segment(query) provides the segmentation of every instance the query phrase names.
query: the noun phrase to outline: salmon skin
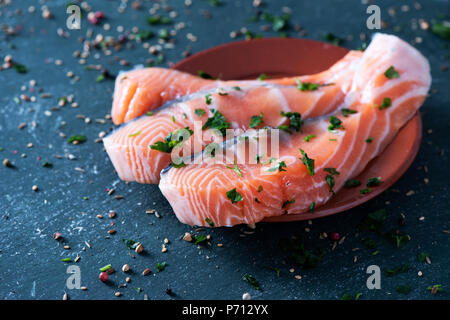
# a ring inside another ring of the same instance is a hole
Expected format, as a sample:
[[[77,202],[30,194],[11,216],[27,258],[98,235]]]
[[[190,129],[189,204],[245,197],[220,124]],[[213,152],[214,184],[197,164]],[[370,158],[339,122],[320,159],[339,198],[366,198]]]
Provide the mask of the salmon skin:
[[[238,169],[227,163],[217,163],[208,157],[200,164],[190,164],[181,168],[170,168],[162,174],[159,186],[180,221],[187,224],[209,227],[230,226],[238,224],[253,224],[267,217],[306,212],[327,202],[341,189],[347,180],[360,174],[370,161],[381,153],[406,123],[412,118],[424,101],[431,83],[430,67],[427,60],[412,46],[392,35],[376,34],[365,52],[355,73],[351,91],[345,107],[355,112],[343,114],[337,109],[333,114],[307,120],[301,131],[291,135],[284,133],[280,134],[279,158],[269,162],[250,164],[243,161],[243,150],[248,151],[248,146],[233,149],[233,163],[238,163]],[[304,141],[307,136],[315,138]],[[377,184],[377,178],[371,182]]]
[[[147,113],[174,99],[200,91],[210,90],[214,88],[239,86],[240,87],[251,86],[270,83],[284,85],[294,85],[296,82],[296,77],[290,77],[260,81],[258,80],[225,81],[206,79],[183,72],[174,70],[154,67],[155,68],[148,68],[138,69],[122,73],[116,78],[112,110],[111,114],[114,124],[122,124]]]
[[[239,87],[235,86],[197,92],[168,103],[158,109],[150,116],[143,116],[123,125],[103,139],[104,146],[120,178],[126,181],[136,181],[140,183],[159,183],[160,171],[171,163],[171,154],[148,148],[162,141],[170,134],[181,128],[189,128],[193,130],[195,121],[201,122],[202,126],[210,119],[219,114],[223,117],[232,129],[248,129],[252,121],[252,117],[263,117],[260,126],[290,126],[289,112],[297,112],[302,120],[330,113],[343,105],[347,93],[353,84],[354,71],[363,53],[356,51],[352,51],[329,69],[318,74],[295,78],[300,85],[314,86],[300,91],[298,85],[260,84],[256,86]],[[191,143],[205,146],[207,141],[192,141],[200,135],[194,134]]]

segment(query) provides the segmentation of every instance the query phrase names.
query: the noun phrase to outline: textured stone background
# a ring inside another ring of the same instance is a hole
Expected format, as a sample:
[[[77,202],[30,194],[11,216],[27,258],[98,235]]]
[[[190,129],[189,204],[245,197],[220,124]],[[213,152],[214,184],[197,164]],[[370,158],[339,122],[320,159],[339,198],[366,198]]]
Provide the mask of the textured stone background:
[[[212,235],[211,246],[198,247],[179,238],[191,228],[178,222],[157,186],[120,182],[101,144],[94,142],[100,132],[112,129],[112,122],[98,123],[111,109],[113,82],[110,78],[96,83],[99,72],[85,69],[72,54],[83,47],[78,41],[91,28],[95,34],[118,36],[117,27],[122,26],[129,32],[134,25],[143,30],[173,29],[175,25],[151,26],[145,22],[155,1],[142,1],[141,10],[132,9],[130,0],[123,13],[117,11],[121,1],[88,1],[94,10],[102,10],[106,17],[99,26],[89,25],[84,14],[81,31],[69,31],[69,38],[58,37],[57,28],[65,30],[66,1],[35,2],[35,13],[28,12],[30,1],[16,1],[8,6],[1,5],[0,25],[15,28],[16,36],[1,34],[0,55],[2,59],[8,54],[28,68],[28,73],[20,74],[11,69],[0,71],[0,157],[10,159],[15,168],[0,167],[0,299],[61,299],[65,291],[74,299],[117,299],[113,294],[126,277],[119,269],[127,262],[134,271],[127,288],[120,289],[123,299],[143,299],[146,293],[150,299],[170,299],[165,290],[170,286],[176,299],[240,299],[244,292],[250,292],[254,299],[340,299],[344,293],[362,293],[361,299],[413,299],[448,298],[450,250],[449,233],[449,167],[450,95],[448,90],[449,72],[441,69],[449,64],[448,41],[420,28],[417,20],[440,20],[449,14],[449,1],[420,1],[421,8],[413,1],[376,1],[382,8],[383,32],[394,33],[414,44],[431,62],[433,79],[432,90],[436,90],[423,106],[424,138],[419,154],[410,169],[393,187],[375,199],[350,211],[309,223],[259,224],[253,234],[245,234],[249,229],[241,226],[199,232]],[[222,1],[223,5],[214,8],[208,0],[194,0],[189,8],[181,1],[166,1],[178,14],[174,22],[185,22],[187,27],[174,36],[176,48],[164,50],[163,66],[183,59],[182,52],[189,50],[193,53],[231,40],[229,33],[244,27],[263,36],[276,36],[276,32],[259,30],[266,22],[248,22],[257,11],[250,1]],[[361,46],[360,33],[370,37],[371,31],[365,28],[367,4],[355,1],[268,1],[259,10],[279,15],[285,5],[292,10],[291,27],[285,31],[290,36],[322,40],[328,31],[344,39],[342,45],[353,49]],[[106,56],[102,50],[92,50],[86,64],[101,64],[113,75],[154,58],[143,45],[131,40],[120,50]],[[359,233],[357,227],[366,214],[384,207],[389,215],[384,230],[398,229],[412,237],[403,248],[396,248],[379,236]],[[326,254],[317,268],[305,270],[291,262],[278,245],[279,240],[293,235],[304,236],[307,249],[325,248]],[[383,276],[381,290],[369,290],[365,287],[367,266],[377,264],[383,271],[409,262],[410,271],[391,278]],[[60,259],[81,257],[77,265],[81,268],[82,284],[88,291],[68,290],[65,286],[67,265]],[[142,241],[147,254],[130,256],[121,238]],[[98,280],[99,268],[111,262],[116,271],[107,286]],[[318,239],[321,232],[339,232],[346,240],[332,251],[333,241]],[[81,145],[69,145],[58,133],[83,134],[89,139]],[[72,95],[80,107],[73,108],[68,104],[54,112],[59,97]],[[256,291],[240,278],[245,273],[253,274],[264,291]],[[169,264],[163,272],[143,277],[140,273],[148,267],[155,271],[156,264],[164,261]],[[29,92],[31,79],[37,80],[36,88],[52,94],[52,98],[44,99],[36,92]],[[361,239],[368,236],[377,241],[379,254],[364,246]],[[435,284],[443,284],[444,292],[433,297],[425,288]],[[407,295],[398,294],[395,289],[398,285],[411,285],[411,292]],[[432,263],[419,262],[416,255],[421,252],[429,252]],[[41,14],[41,5],[47,5],[54,18],[45,20]],[[20,101],[21,94],[38,97],[35,102]],[[144,212],[152,207],[160,213],[161,219]],[[58,230],[63,236],[63,241],[56,242],[51,235]],[[168,252],[161,253],[164,237],[169,239]],[[403,212],[408,224],[400,227],[397,221]],[[130,66],[120,66],[116,57],[130,61]],[[70,71],[80,78],[77,82],[65,75]],[[109,209],[118,212],[115,219],[108,219]],[[198,38],[195,43],[186,38],[189,32]],[[80,114],[93,120],[89,124],[79,118]],[[107,195],[106,188],[116,188],[113,196]],[[46,160],[52,163],[52,168],[41,167]],[[394,16],[387,14],[390,7],[397,9]],[[65,159],[65,153],[73,154],[77,159]],[[114,228],[118,233],[109,236],[107,230]],[[111,25],[109,32],[101,27],[106,23]],[[280,269],[280,277],[268,267]],[[34,184],[40,188],[38,192],[31,191]],[[143,42],[157,43],[156,37]],[[17,127],[24,122],[28,125],[21,130]],[[303,27],[300,31],[294,30],[297,23]],[[63,63],[60,67],[54,63],[59,58]],[[123,195],[125,199],[117,200],[114,195]],[[103,214],[106,218],[98,219],[96,214]],[[411,189],[416,194],[405,196]],[[72,249],[64,251],[66,243]]]

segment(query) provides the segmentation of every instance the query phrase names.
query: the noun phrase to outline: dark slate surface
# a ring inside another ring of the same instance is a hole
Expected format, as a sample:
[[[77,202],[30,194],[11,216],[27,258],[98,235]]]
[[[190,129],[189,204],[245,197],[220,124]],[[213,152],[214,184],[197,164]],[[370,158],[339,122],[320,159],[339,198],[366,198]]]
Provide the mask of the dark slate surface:
[[[256,299],[340,299],[344,293],[362,293],[362,299],[448,299],[450,250],[449,231],[449,157],[450,95],[448,89],[449,73],[440,69],[449,64],[448,41],[416,26],[418,19],[442,19],[449,11],[449,1],[421,1],[421,9],[416,8],[415,1],[380,1],[385,32],[394,33],[415,44],[431,63],[434,92],[423,107],[424,139],[418,156],[409,170],[392,188],[368,203],[344,213],[307,223],[259,224],[253,234],[244,234],[248,229],[241,226],[199,232],[212,235],[211,246],[198,247],[179,238],[191,228],[178,222],[157,186],[122,183],[118,178],[100,143],[94,142],[100,132],[112,129],[110,120],[105,124],[95,123],[110,111],[113,80],[96,83],[98,72],[85,70],[71,54],[83,48],[77,40],[90,28],[96,33],[117,37],[116,27],[122,25],[128,32],[133,26],[156,31],[161,27],[147,25],[148,9],[156,2],[142,1],[142,10],[133,10],[130,2],[122,14],[117,11],[120,1],[89,1],[94,10],[102,10],[107,18],[102,22],[111,24],[111,31],[104,31],[101,26],[90,26],[84,16],[81,31],[69,31],[70,38],[58,37],[57,28],[65,28],[65,1],[47,1],[54,18],[47,20],[42,18],[40,4],[36,4],[36,12],[28,13],[28,2],[15,0],[11,5],[0,7],[0,23],[17,29],[16,36],[1,35],[0,57],[11,54],[14,60],[27,66],[28,74],[18,74],[13,69],[0,71],[0,134],[1,159],[10,158],[15,168],[0,167],[0,299],[61,299],[65,291],[74,299],[117,299],[113,294],[126,277],[119,269],[127,262],[134,271],[129,287],[120,289],[123,299],[143,299],[146,293],[150,299],[169,299],[164,290],[170,286],[177,299],[239,299],[247,291]],[[276,32],[259,30],[265,22],[253,23],[247,20],[257,12],[250,1],[222,1],[223,5],[215,8],[206,0],[193,0],[192,6],[186,8],[182,1],[168,1],[177,13],[176,22],[186,22],[187,26],[176,35],[176,48],[166,50],[163,65],[181,60],[183,50],[196,52],[231,40],[229,33],[244,26],[263,36],[275,36]],[[281,15],[283,5],[292,8],[291,28],[286,31],[291,36],[322,40],[327,31],[346,39],[342,44],[352,49],[360,46],[360,32],[370,37],[371,31],[365,28],[366,6],[359,1],[292,1],[268,1],[259,9]],[[145,64],[152,56],[136,41],[129,41],[133,46],[106,56],[99,50],[93,50],[87,60],[87,64],[101,64],[113,74],[137,64]],[[411,236],[411,241],[399,250],[379,236],[358,233],[357,226],[366,214],[383,207],[388,213],[385,230],[397,229]],[[317,268],[306,270],[290,261],[278,245],[279,240],[293,235],[304,236],[307,249],[325,248],[326,254]],[[375,263],[383,271],[409,262],[410,271],[391,278],[382,276],[382,290],[367,290],[365,268]],[[67,263],[61,262],[61,258],[81,256],[77,264],[81,270],[82,284],[88,291],[69,290],[65,287]],[[121,238],[129,238],[143,242],[147,253],[131,258]],[[47,116],[45,111],[57,106],[58,98],[74,94],[78,109],[67,105]],[[98,281],[99,267],[110,263],[118,271],[110,276],[110,286]],[[318,239],[321,232],[339,232],[346,240],[332,251],[333,241]],[[85,134],[88,139],[86,143],[71,146],[60,134]],[[147,266],[156,271],[156,263],[164,261],[169,264],[163,272],[144,277],[140,274]],[[245,272],[254,275],[261,285],[262,291],[255,290],[240,278]],[[53,95],[45,100],[29,89],[32,78],[37,81],[37,87]],[[379,254],[365,247],[361,239],[369,236],[377,241]],[[441,283],[445,291],[433,297],[426,288]],[[15,102],[22,93],[38,97],[36,102]],[[416,255],[421,252],[429,252],[432,264],[419,262]],[[398,294],[395,289],[398,285],[411,285],[411,292],[407,295]],[[125,198],[119,201],[106,193],[106,188],[116,188],[116,194]],[[163,238],[169,238],[168,252],[161,253]],[[129,67],[119,66],[116,57],[131,61]],[[57,230],[65,239],[57,243],[51,236]],[[81,78],[76,83],[65,75],[70,71]],[[151,207],[159,211],[161,218],[145,213]],[[397,221],[403,212],[408,224],[400,227]],[[90,125],[76,117],[80,113],[92,119]],[[198,37],[198,42],[190,42],[186,36],[189,32]],[[117,219],[108,219],[108,210],[117,211]],[[301,34],[293,28],[299,23],[307,33]],[[387,15],[390,5],[396,8],[396,16]],[[41,167],[46,160],[52,163],[52,168]],[[77,158],[70,160],[63,157],[67,152]],[[268,267],[280,268],[280,277]],[[62,59],[63,66],[55,66],[55,59]],[[107,231],[112,228],[118,232],[108,237]],[[23,122],[28,125],[21,130],[17,127]],[[38,192],[31,191],[34,184],[40,188]],[[96,214],[103,214],[106,218],[99,220]],[[92,247],[87,249],[84,241],[89,241]],[[71,246],[71,250],[64,250],[65,243]],[[54,154],[62,155],[63,159],[55,159]],[[405,196],[410,189],[416,194]]]

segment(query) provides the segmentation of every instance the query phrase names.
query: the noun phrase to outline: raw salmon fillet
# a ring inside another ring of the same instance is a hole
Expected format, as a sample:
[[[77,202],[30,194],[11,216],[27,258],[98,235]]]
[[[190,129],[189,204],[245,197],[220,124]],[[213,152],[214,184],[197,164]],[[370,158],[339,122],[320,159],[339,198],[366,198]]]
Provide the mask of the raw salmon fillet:
[[[398,132],[417,111],[422,104],[431,85],[431,76],[428,62],[417,50],[407,43],[394,36],[377,34],[364,54],[357,70],[346,107],[357,112],[344,116],[337,110],[332,116],[337,117],[341,122],[336,122],[330,115],[308,120],[300,132],[289,135],[282,132],[280,142],[280,155],[278,159],[266,164],[238,164],[242,176],[228,164],[214,163],[212,157],[200,164],[191,164],[181,168],[169,168],[161,174],[160,189],[171,205],[179,220],[186,224],[210,227],[229,226],[240,224],[253,224],[267,217],[296,213],[306,213],[312,205],[317,207],[329,201],[348,179],[357,176],[367,165],[369,161],[381,153]],[[245,144],[244,148],[235,148],[234,159],[237,163],[244,157],[242,151],[248,149]],[[311,135],[316,137],[306,142],[304,138]],[[270,170],[277,165],[284,170]],[[365,142],[369,137],[373,138],[371,143]],[[311,160],[315,161],[311,169]]]
[[[206,91],[214,88],[240,86],[241,87],[272,83],[272,84],[289,85],[295,85],[297,77],[289,77],[277,79],[260,81],[259,80],[239,81],[225,81],[205,79],[186,73],[174,70],[161,68],[146,68],[144,69],[138,69],[122,73],[116,78],[112,110],[111,114],[114,124],[121,124],[127,122],[161,106],[167,102],[198,91]],[[360,52],[354,52],[355,55],[360,55]]]
[[[362,52],[352,51],[329,69],[316,75],[298,77],[297,80],[304,84],[311,83],[324,85],[312,91],[299,91],[296,85],[260,84],[256,86],[236,87],[227,87],[194,93],[156,110],[151,116],[143,116],[123,125],[103,139],[106,150],[120,178],[126,181],[136,181],[140,183],[158,183],[161,170],[170,164],[172,155],[157,150],[153,150],[149,147],[159,141],[164,141],[165,137],[179,129],[188,127],[193,130],[194,121],[198,121],[203,125],[217,112],[224,116],[230,128],[248,130],[252,116],[259,116],[263,113],[263,125],[276,127],[280,125],[289,125],[289,120],[281,112],[298,112],[305,119],[330,113],[344,104],[346,94],[352,86],[355,69],[362,56]],[[206,146],[206,141],[198,141],[201,145]],[[197,110],[201,110],[204,114],[200,115]],[[194,134],[194,138],[201,135]]]

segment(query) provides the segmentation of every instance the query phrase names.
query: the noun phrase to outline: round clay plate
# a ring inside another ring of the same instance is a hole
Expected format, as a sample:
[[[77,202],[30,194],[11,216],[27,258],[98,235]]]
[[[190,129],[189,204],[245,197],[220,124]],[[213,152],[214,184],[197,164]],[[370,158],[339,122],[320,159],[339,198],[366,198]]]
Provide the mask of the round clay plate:
[[[194,74],[201,70],[223,80],[254,79],[263,73],[271,77],[297,76],[316,73],[327,69],[347,53],[347,49],[316,41],[301,39],[269,38],[235,42],[218,46],[193,55],[176,64],[173,68],[182,71]],[[378,186],[373,188],[371,193],[363,195],[358,191],[362,188],[341,189],[327,204],[316,209],[314,213],[292,214],[266,218],[265,222],[280,222],[312,219],[326,216],[347,210],[363,203],[373,198],[385,190],[400,178],[412,163],[419,149],[422,136],[422,124],[420,115],[418,112],[400,131],[383,153],[370,162],[362,174],[355,178],[361,181],[366,181],[372,177],[382,177],[382,183]]]

